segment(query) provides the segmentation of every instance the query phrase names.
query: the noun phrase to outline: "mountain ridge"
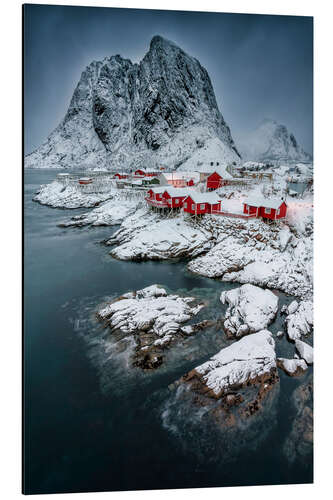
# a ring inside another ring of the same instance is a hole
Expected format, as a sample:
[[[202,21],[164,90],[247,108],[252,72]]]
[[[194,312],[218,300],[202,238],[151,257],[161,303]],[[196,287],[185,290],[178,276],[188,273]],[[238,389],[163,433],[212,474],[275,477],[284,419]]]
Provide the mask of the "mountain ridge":
[[[304,151],[297,141],[294,134],[290,132],[286,126],[277,122],[278,121],[268,118],[264,118],[260,123],[257,128],[248,134],[243,140],[238,142],[244,160],[263,162],[273,162],[277,163],[286,162],[304,162],[308,163],[313,161],[312,155]]]
[[[224,163],[239,162],[240,155],[232,138],[230,130],[219,110],[211,81],[207,71],[198,60],[187,54],[174,43],[156,34],[152,39],[148,51],[138,64],[117,55],[106,57],[101,61],[93,61],[84,70],[74,91],[67,111],[63,119],[42,145],[25,158],[25,167],[94,168],[92,167],[131,169],[141,166],[157,166],[162,164],[172,169],[179,168],[191,159],[202,148],[206,147],[208,159],[210,144],[217,140]]]

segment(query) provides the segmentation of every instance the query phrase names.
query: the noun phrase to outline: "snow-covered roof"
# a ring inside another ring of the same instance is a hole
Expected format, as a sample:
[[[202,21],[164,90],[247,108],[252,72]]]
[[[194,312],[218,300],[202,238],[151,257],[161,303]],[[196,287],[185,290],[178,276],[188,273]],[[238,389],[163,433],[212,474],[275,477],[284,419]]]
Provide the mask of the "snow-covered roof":
[[[251,197],[247,199],[243,202],[243,203],[250,206],[259,207],[263,207],[267,208],[278,209],[282,204],[285,200],[281,198],[273,198],[255,197]]]
[[[194,192],[189,192],[189,195],[191,198],[196,204],[201,203],[206,203],[215,204],[220,202],[221,200],[216,193],[212,192],[198,193],[200,192],[192,191]]]
[[[234,178],[231,174],[229,174],[225,168],[217,166],[217,167],[213,168],[215,169],[210,173],[216,173],[222,177],[223,178],[221,179],[230,180]]]
[[[134,172],[141,171],[145,173],[149,173],[153,172],[155,173],[159,172],[159,169],[158,168],[152,169],[154,168],[137,168]]]
[[[78,179],[80,180],[78,181],[92,181],[92,178],[88,177],[83,177]]]
[[[166,186],[160,186],[158,187],[154,187],[150,188],[155,194],[159,194],[164,192],[166,190]]]
[[[167,191],[170,196],[173,197],[178,196],[180,197],[189,195],[192,192],[191,189],[185,188],[181,188],[171,187],[173,186],[167,187],[165,186],[163,191]]]
[[[192,179],[200,181],[200,176],[199,172],[176,171],[174,172],[163,172],[163,174],[167,180],[188,180]]]

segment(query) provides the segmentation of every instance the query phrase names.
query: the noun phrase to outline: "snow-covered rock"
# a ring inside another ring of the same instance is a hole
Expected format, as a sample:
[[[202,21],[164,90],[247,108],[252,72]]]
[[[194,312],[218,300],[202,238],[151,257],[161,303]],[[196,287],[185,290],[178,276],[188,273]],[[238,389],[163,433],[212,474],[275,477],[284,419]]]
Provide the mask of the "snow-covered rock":
[[[308,365],[313,364],[313,347],[306,343],[300,340],[295,340],[295,345],[298,352],[301,358],[305,360]]]
[[[267,330],[261,330],[261,331],[245,337],[223,349],[208,361],[197,367],[184,378],[187,381],[198,378],[205,387],[208,394],[215,398],[219,398],[230,390],[238,389],[247,385],[260,383],[267,378],[276,373],[276,366],[275,343],[272,334]]]
[[[279,248],[282,253],[286,248],[288,244],[291,240],[292,238],[292,234],[288,226],[283,226],[279,232],[278,238],[279,244]]]
[[[154,213],[142,208],[123,222],[120,228],[105,244],[114,245],[118,245],[111,252],[112,256],[121,260],[161,260],[191,256],[197,256],[211,248],[214,240],[212,234],[207,230],[193,226],[190,222],[185,221],[182,217],[177,217],[169,219],[165,219]]]
[[[290,376],[297,376],[302,374],[306,371],[308,367],[306,362],[302,359],[298,359],[296,358],[292,359],[282,358],[278,358],[277,361],[277,366],[285,371],[286,374]]]
[[[149,50],[138,65],[118,55],[105,58],[101,61],[93,61],[83,72],[73,95],[66,115],[59,125],[39,148],[25,158],[25,166],[35,168],[55,167],[84,169],[103,168],[129,170],[139,166],[156,168],[156,165],[165,165],[173,170],[193,157],[196,164],[200,159],[199,151],[204,148],[206,157],[215,156],[217,145],[222,160],[229,163],[240,159],[229,129],[218,108],[211,81],[207,72],[194,57],[189,56],[175,44],[159,36],[153,36]]]
[[[288,131],[287,127],[276,122],[270,119],[265,119],[256,129],[239,140],[241,154],[245,159],[261,162],[277,162],[279,163],[309,162],[313,161],[311,155],[305,152],[297,142],[294,135]]]
[[[133,335],[137,345],[134,357],[134,365],[147,369],[157,368],[163,361],[163,350],[183,338],[209,326],[212,322],[204,321],[191,325],[185,325],[189,320],[200,312],[205,305],[192,297],[183,297],[176,295],[168,295],[165,289],[157,285],[152,285],[141,290],[124,294],[102,308],[97,312],[97,317],[109,327],[112,333],[119,332],[124,336]]]
[[[215,243],[207,253],[191,261],[187,266],[190,271],[213,278],[219,278],[223,281],[246,283],[280,290],[291,295],[302,297],[309,297],[312,293],[313,256],[312,251],[312,233],[307,235],[300,234],[294,229],[290,236],[283,223],[276,226],[269,226],[260,220],[242,221],[225,217],[215,217],[212,231],[216,238]],[[203,220],[200,227],[206,227],[208,221]],[[282,237],[280,231],[284,232]]]
[[[289,306],[287,310],[286,324],[287,328],[287,332],[289,339],[295,341],[303,336],[309,335],[311,333],[313,325],[313,304],[311,300],[304,300],[300,302],[294,300]]]
[[[120,224],[124,219],[133,214],[141,203],[136,199],[127,199],[120,196],[116,193],[112,199],[102,204],[97,208],[94,209],[89,212],[73,217],[59,224],[62,227],[72,227],[76,226],[80,227],[89,225],[96,226],[111,226]]]
[[[43,205],[47,205],[56,208],[65,208],[69,209],[84,208],[90,208],[98,206],[101,203],[113,197],[115,191],[110,188],[107,192],[99,193],[91,193],[86,191],[84,187],[78,185],[76,186],[70,184],[66,185],[56,180],[48,184],[42,185],[40,190],[33,199],[35,201]]]
[[[160,260],[181,257],[195,258],[187,265],[190,271],[209,277],[240,283],[248,283],[265,288],[278,289],[288,294],[304,298],[312,296],[313,263],[312,254],[312,228],[310,233],[299,233],[296,228],[291,229],[282,222],[271,226],[260,220],[243,221],[239,219],[220,216],[205,217],[195,222],[180,215],[170,218],[165,218],[143,207],[124,220],[119,229],[106,243],[115,246],[110,255],[122,260]]]
[[[274,319],[278,310],[278,298],[274,293],[269,290],[264,290],[256,286],[249,284],[245,284],[238,288],[222,292],[220,299],[223,304],[228,302],[228,308],[226,312],[226,319],[224,323],[224,327],[227,334],[232,337],[241,337],[244,335],[265,329]]]

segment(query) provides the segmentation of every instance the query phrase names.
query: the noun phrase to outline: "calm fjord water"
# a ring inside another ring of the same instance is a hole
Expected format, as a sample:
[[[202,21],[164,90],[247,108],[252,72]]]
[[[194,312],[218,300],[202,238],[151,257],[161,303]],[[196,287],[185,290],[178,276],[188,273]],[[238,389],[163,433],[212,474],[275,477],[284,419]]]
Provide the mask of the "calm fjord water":
[[[112,259],[100,241],[112,234],[117,228],[60,228],[56,225],[64,219],[87,210],[66,210],[54,209],[32,202],[32,197],[40,185],[54,179],[56,173],[49,171],[25,171],[25,187],[24,254],[25,260],[24,281],[24,394],[25,398],[24,487],[26,493],[44,493],[215,486],[312,482],[312,464],[297,464],[291,467],[282,453],[282,446],[291,424],[294,411],[289,398],[299,381],[282,375],[277,418],[267,439],[255,451],[251,449],[231,464],[213,456],[205,457],[196,453],[192,434],[187,444],[181,441],[162,422],[161,414],[169,395],[168,386],[184,373],[206,359],[221,347],[219,336],[199,335],[188,344],[193,356],[172,355],[162,370],[151,374],[131,373],[125,365],[117,366],[116,360],[108,360],[100,335],[100,327],[94,319],[94,310],[105,298],[158,283],[173,290],[196,294],[211,301],[210,312],[218,314],[220,306],[218,300],[221,290],[236,286],[192,275],[186,271],[184,263],[140,263],[122,262]],[[270,330],[276,331],[282,327],[279,317]],[[281,295],[281,304],[292,299]]]

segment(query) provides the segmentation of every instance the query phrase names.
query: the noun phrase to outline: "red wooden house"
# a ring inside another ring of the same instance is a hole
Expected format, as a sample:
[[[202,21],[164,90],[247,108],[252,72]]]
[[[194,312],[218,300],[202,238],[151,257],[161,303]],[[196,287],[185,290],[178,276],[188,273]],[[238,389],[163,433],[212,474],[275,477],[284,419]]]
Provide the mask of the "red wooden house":
[[[165,189],[165,190],[163,194],[163,198],[166,200],[168,207],[173,209],[176,208],[181,208],[183,205],[185,199],[191,191],[185,188],[180,188],[168,187],[163,189]]]
[[[143,169],[139,168],[134,172],[134,176],[141,177],[153,177],[159,175],[159,171],[158,170],[148,169]]]
[[[205,193],[191,192],[184,201],[183,207],[183,211],[194,215],[209,214],[215,211],[221,212],[221,199],[214,193]]]
[[[150,169],[145,169],[144,172],[146,177],[153,177],[158,176],[160,172],[158,170]]]
[[[275,220],[280,219],[285,217],[287,212],[287,205],[284,199],[278,198],[273,199],[267,198],[269,199],[259,198],[250,198],[246,200],[243,204],[244,205],[243,210],[244,213],[249,215],[254,214],[258,217],[266,218],[271,220]]]
[[[148,204],[155,207],[164,208],[168,207],[168,206],[167,202],[163,196],[165,189],[165,187],[159,187],[155,188],[150,188],[147,192],[147,197],[145,198]]]
[[[125,172],[117,172],[114,176],[114,178],[116,178],[120,180],[120,179],[124,179],[128,178],[128,174]]]
[[[93,178],[83,177],[78,180],[79,184],[84,185],[91,184],[93,182]]]
[[[135,176],[144,177],[145,175],[145,173],[143,169],[137,169],[134,173]]]
[[[214,190],[228,184],[228,177],[230,180],[230,175],[227,175],[227,174],[222,177],[220,174],[215,171],[208,176],[206,180],[206,185],[208,190]]]

